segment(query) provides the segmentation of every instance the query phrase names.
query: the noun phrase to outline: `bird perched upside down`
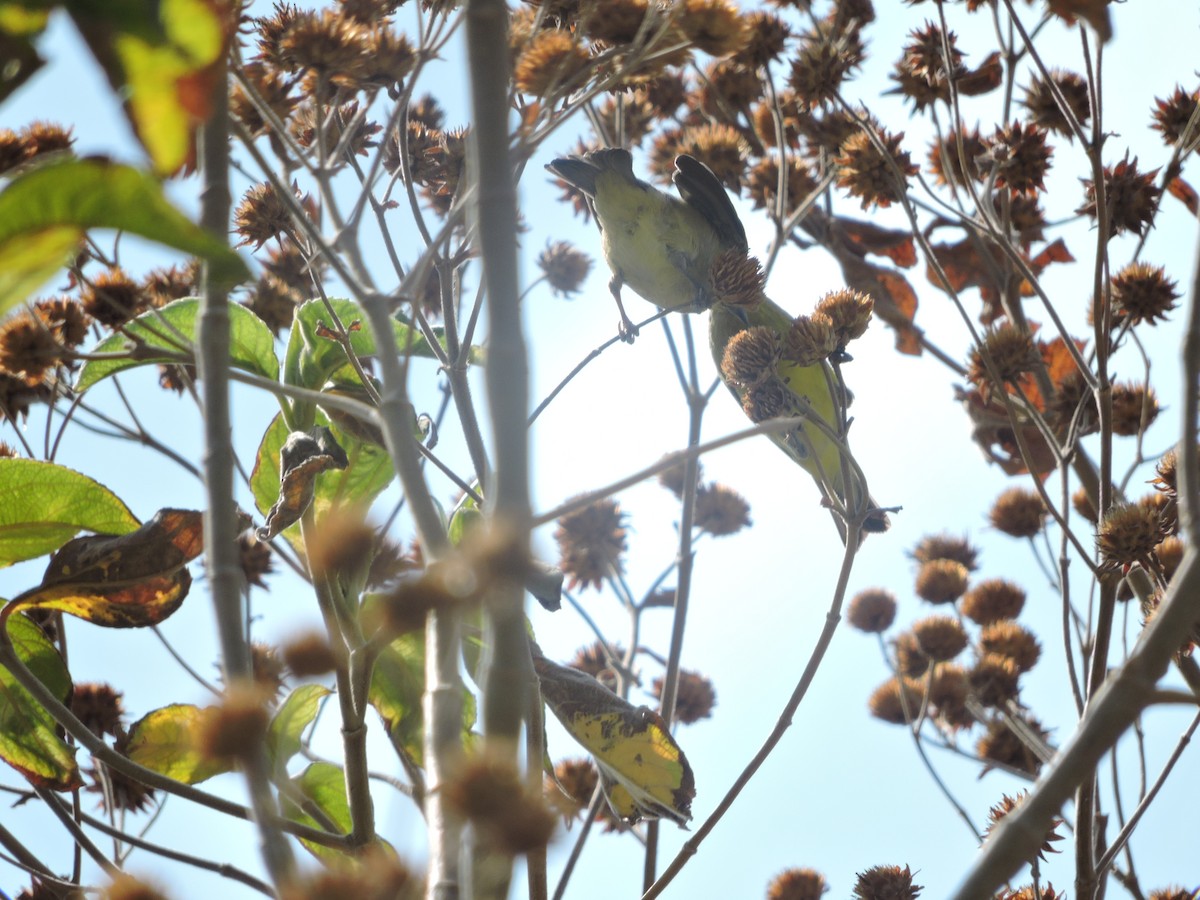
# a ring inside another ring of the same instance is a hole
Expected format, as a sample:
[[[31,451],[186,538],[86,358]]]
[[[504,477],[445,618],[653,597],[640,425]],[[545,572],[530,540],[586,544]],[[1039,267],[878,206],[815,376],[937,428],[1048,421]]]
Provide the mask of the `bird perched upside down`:
[[[621,313],[621,338],[631,342],[638,332],[622,306],[621,289],[626,285],[660,308],[688,313],[711,310],[709,330],[711,352],[725,384],[755,422],[769,418],[801,417],[805,420],[793,429],[769,432],[772,440],[811,475],[835,512],[844,539],[846,532],[843,518],[856,517],[864,532],[887,530],[889,517],[870,500],[858,468],[845,458],[848,394],[827,358],[843,348],[831,343],[823,356],[796,352],[795,333],[799,322],[811,333],[813,317],[794,318],[764,294],[759,264],[749,256],[745,229],[720,180],[705,164],[687,154],[676,157],[673,179],[679,199],[635,178],[630,153],[623,149],[604,149],[554,160],[546,168],[584,194],[600,228],[604,256],[613,274],[609,286]],[[730,346],[742,344],[764,363],[752,375],[730,358]],[[858,311],[863,329],[870,314],[870,298],[864,298],[866,312]],[[826,316],[817,328],[833,332]]]

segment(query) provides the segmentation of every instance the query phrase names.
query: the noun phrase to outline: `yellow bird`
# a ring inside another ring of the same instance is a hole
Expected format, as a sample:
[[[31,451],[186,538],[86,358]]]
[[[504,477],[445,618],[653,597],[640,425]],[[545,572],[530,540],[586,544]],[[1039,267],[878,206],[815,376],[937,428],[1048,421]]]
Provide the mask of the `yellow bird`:
[[[713,171],[690,155],[677,156],[673,178],[679,199],[635,178],[628,150],[606,149],[555,160],[546,168],[585,194],[601,230],[604,256],[613,274],[609,286],[621,312],[621,337],[632,340],[637,330],[622,306],[621,287],[627,285],[660,308],[692,313],[710,308],[710,348],[724,382],[753,420],[802,415],[810,419],[787,433],[771,432],[771,439],[815,479],[824,497],[854,516],[853,506],[868,510],[862,527],[866,531],[884,531],[889,525],[887,514],[872,503],[854,465],[843,461],[845,410],[849,400],[826,359],[797,359],[786,350],[797,320],[765,296],[756,278],[758,263],[749,258],[745,230],[726,191]],[[744,341],[748,331],[765,340],[768,365],[753,378],[733,377],[726,371],[727,349]],[[740,269],[737,299],[730,295],[722,273]],[[846,490],[847,472],[856,488],[852,493]]]

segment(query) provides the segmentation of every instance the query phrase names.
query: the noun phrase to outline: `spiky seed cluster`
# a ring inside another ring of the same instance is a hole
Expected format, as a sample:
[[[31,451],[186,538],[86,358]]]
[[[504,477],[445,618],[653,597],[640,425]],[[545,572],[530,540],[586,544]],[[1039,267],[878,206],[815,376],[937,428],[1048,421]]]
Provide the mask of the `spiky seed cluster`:
[[[679,678],[676,701],[675,718],[683,724],[691,724],[702,719],[711,717],[716,701],[715,689],[711,680],[697,672],[682,669]],[[655,677],[653,684],[653,695],[661,702],[666,679]]]
[[[907,189],[907,179],[918,172],[908,152],[901,149],[902,133],[892,134],[879,130],[877,138],[882,147],[878,146],[864,130],[850,136],[842,143],[837,161],[838,169],[838,186],[847,190],[850,195],[861,199],[863,210],[872,205],[886,207],[900,201]]]
[[[909,35],[910,41],[905,45],[901,59],[896,63],[891,79],[897,83],[897,91],[913,101],[915,110],[919,112],[939,100],[944,102],[950,100],[948,73],[958,77],[966,72],[962,63],[963,53],[956,48],[956,35],[952,32],[946,33],[945,40],[950,49],[949,66],[944,51],[942,30],[931,23],[927,23],[924,29],[911,31]]]
[[[822,153],[837,154],[847,139],[859,131],[859,125],[856,118],[850,112],[840,109],[824,111],[821,115],[802,116],[796,120],[796,127],[806,142],[801,148],[811,159],[819,158]],[[877,128],[880,124],[872,118],[869,127]]]
[[[755,70],[733,59],[713,61],[705,71],[705,77],[698,90],[700,108],[711,115],[720,116],[726,108],[740,109],[753,107],[763,98],[764,84]]]
[[[709,273],[713,289],[713,296],[719,301],[731,306],[750,309],[757,306],[764,299],[765,277],[761,264],[758,258],[738,250],[729,250],[721,253],[713,261]]]
[[[746,187],[755,209],[776,209],[779,189],[779,165],[776,157],[770,156],[761,159],[752,166],[746,180]],[[797,156],[789,154],[786,184],[787,195],[786,214],[793,212],[815,192],[818,186],[807,165]],[[764,129],[767,135],[774,135],[774,123]]]
[[[1001,620],[985,626],[980,633],[979,645],[984,654],[994,654],[1011,659],[1020,674],[1029,671],[1036,665],[1041,653],[1041,646],[1033,634],[1012,620]]]
[[[579,816],[587,808],[598,782],[598,774],[591,760],[584,758],[562,760],[554,766],[554,779],[547,775],[544,782],[543,795],[548,806],[563,817],[564,822],[568,823]]]
[[[1085,488],[1081,487],[1074,491],[1071,498],[1072,506],[1075,512],[1087,521],[1095,524],[1097,520],[1097,516],[1095,508]]]
[[[1176,886],[1172,886],[1152,891],[1148,896],[1148,900],[1193,900],[1194,896],[1194,892],[1184,888]]]
[[[1171,96],[1164,100],[1156,98],[1155,107],[1152,113],[1153,123],[1152,127],[1159,131],[1162,135],[1164,143],[1171,146],[1180,144],[1200,102],[1200,91],[1184,91],[1181,87],[1177,86]],[[1188,145],[1194,144],[1197,133],[1196,126],[1192,126]]]
[[[607,648],[598,640],[578,649],[574,658],[567,664],[571,667],[587,673],[598,680],[602,680],[613,671],[610,661],[610,652],[617,661],[624,657],[625,650],[618,643]]]
[[[568,32],[557,30],[543,30],[535,36],[517,60],[514,73],[514,82],[521,92],[529,95],[547,97],[574,81],[589,65],[590,57],[587,49],[580,45]]]
[[[1082,126],[1090,119],[1090,99],[1086,81],[1076,73],[1056,69],[1051,71],[1049,80],[1036,75],[1026,89],[1022,103],[1029,112],[1029,119],[1034,125],[1071,138],[1073,134],[1070,124],[1055,98],[1051,84],[1057,87],[1074,119]]]
[[[1157,509],[1139,504],[1113,504],[1100,522],[1096,538],[1097,546],[1101,559],[1101,570],[1127,572],[1131,566],[1150,559],[1153,551],[1164,535],[1163,523]]]
[[[85,771],[92,779],[85,789],[89,792],[97,794],[101,806],[107,814],[116,811],[143,812],[154,802],[155,790],[124,774],[97,761],[94,765]],[[124,754],[126,749],[125,742],[118,739],[115,749]]]
[[[581,29],[592,39],[614,45],[630,44],[634,39],[645,22],[650,7],[648,0],[613,0],[602,7],[597,6],[583,10],[580,22]]]
[[[117,736],[121,730],[124,712],[121,692],[104,683],[75,683],[70,702],[71,711],[97,736],[110,735]]]
[[[1148,385],[1125,382],[1114,384],[1112,391],[1112,427],[1115,434],[1126,436],[1133,436],[1144,432],[1160,413],[1155,391]]]
[[[1165,321],[1167,313],[1175,308],[1175,302],[1180,296],[1177,290],[1177,283],[1166,275],[1164,268],[1141,262],[1134,262],[1125,267],[1111,279],[1112,323],[1116,327],[1126,322],[1134,326],[1144,323],[1154,325],[1159,318]]]
[[[902,682],[892,677],[874,690],[868,701],[868,709],[872,716],[890,724],[905,725],[918,714],[924,691],[920,683],[907,678]]]
[[[553,292],[559,297],[566,297],[578,291],[592,266],[591,258],[566,241],[549,242],[536,261]]]
[[[977,584],[964,595],[960,612],[977,624],[985,626],[998,621],[1017,618],[1025,603],[1025,593],[1018,585],[1003,579],[988,579]]]
[[[1070,427],[1079,436],[1096,433],[1099,429],[1099,418],[1093,391],[1079,371],[1072,371],[1056,383],[1056,391],[1049,405],[1049,420],[1058,433],[1065,434]]]
[[[235,229],[243,238],[239,246],[253,243],[257,249],[270,240],[290,232],[292,219],[289,208],[277,194],[272,184],[264,182],[251,187],[244,195],[234,214]]]
[[[1178,458],[1176,450],[1172,449],[1163,454],[1155,466],[1156,476],[1151,482],[1155,489],[1160,491],[1175,499],[1178,495],[1177,485],[1178,481]]]
[[[625,519],[616,500],[605,498],[560,518],[554,536],[559,545],[561,557],[561,567],[568,576],[571,589],[592,586],[599,589],[607,578],[619,574],[622,570],[621,558],[627,548]]]
[[[996,211],[997,218],[1001,220],[1007,219],[1008,229],[1022,247],[1027,250],[1031,244],[1044,241],[1046,224],[1045,214],[1035,195],[1011,195],[1004,197],[1002,192],[998,191],[993,194],[993,206]]]
[[[977,161],[986,151],[987,147],[977,127],[969,129],[962,127],[956,137],[953,133],[931,143],[928,153],[929,168],[939,185],[965,185],[968,180],[982,180],[983,176]]]
[[[275,647],[262,641],[256,641],[251,644],[252,677],[255,684],[270,701],[278,697],[284,686],[285,664],[279,650]]]
[[[895,655],[896,667],[902,676],[913,678],[918,678],[927,672],[931,664],[931,660],[921,647],[914,633],[909,631],[899,633],[892,643]]]
[[[1162,191],[1155,183],[1157,169],[1144,173],[1138,172],[1137,157],[1130,161],[1127,154],[1124,159],[1113,166],[1104,166],[1104,192],[1107,207],[1110,211],[1109,225],[1112,236],[1128,231],[1142,236],[1153,221]],[[1096,220],[1098,215],[1095,183],[1090,180],[1084,180],[1085,202],[1077,211]]]
[[[801,366],[809,366],[817,364],[838,350],[839,345],[837,332],[832,319],[824,312],[817,310],[811,315],[800,315],[795,318],[783,342],[782,356],[787,360]]]
[[[212,708],[202,722],[196,733],[196,748],[202,757],[210,760],[227,759],[249,759],[260,751],[269,723],[269,715],[266,706],[267,694],[255,683],[239,683],[228,686],[218,706]]]
[[[936,615],[924,618],[913,624],[912,631],[923,653],[936,662],[948,662],[958,656],[966,647],[968,640],[967,635],[960,621],[956,617]]]
[[[1001,720],[996,719],[988,723],[986,732],[976,744],[976,753],[981,759],[1037,775],[1043,763],[1039,756],[1028,746]],[[1049,736],[1036,718],[1026,716],[1025,723],[1034,733],[1040,735],[1043,740]]]
[[[883,633],[894,623],[897,607],[896,597],[890,592],[880,588],[874,588],[861,591],[852,598],[848,608],[847,619],[852,626],[866,633]]]
[[[28,386],[38,386],[44,382],[47,374],[52,371],[62,362],[63,350],[47,322],[33,310],[23,309],[16,312],[0,325],[0,372],[23,381]]]
[[[174,300],[198,295],[200,288],[200,260],[192,259],[185,266],[174,265],[152,269],[143,277],[142,287],[149,299],[150,304],[155,307],[161,307]],[[269,259],[265,266],[268,270],[273,272]]]
[[[743,410],[752,421],[756,423],[793,414],[795,410],[795,398],[785,383],[777,377],[771,377],[746,392],[742,399]]]
[[[728,341],[721,361],[721,370],[726,379],[744,387],[755,388],[774,376],[780,353],[778,338],[774,330],[766,326],[756,326],[737,333]]]
[[[1011,536],[1021,538],[1033,537],[1041,531],[1047,515],[1047,511],[1041,497],[1035,491],[1014,487],[1003,492],[995,501],[989,513],[989,520],[996,529]]]
[[[279,900],[327,900],[352,897],[358,900],[420,900],[424,891],[424,879],[410,871],[390,848],[375,845],[364,849],[355,855],[354,865],[320,869],[294,877],[280,887]]]
[[[1015,797],[1003,794],[1000,801],[989,809],[988,818],[988,823],[985,834],[985,841],[990,838],[995,829],[1003,819],[1016,809],[1024,802],[1028,795],[1028,791],[1023,791]],[[1045,860],[1045,854],[1058,852],[1053,845],[1054,842],[1062,840],[1062,836],[1057,834],[1057,828],[1064,823],[1060,818],[1053,818],[1047,830],[1037,854],[1038,859]]]
[[[1045,884],[1026,885],[1015,890],[1007,890],[997,895],[997,900],[1066,900],[1067,896],[1065,892],[1055,890],[1050,882]]]
[[[1013,195],[1034,194],[1044,190],[1044,178],[1050,167],[1051,148],[1047,143],[1045,130],[1017,121],[1002,129],[998,129],[990,142],[984,158],[994,167],[996,174],[995,183],[998,188],[1008,188]]]
[[[715,537],[729,536],[749,527],[752,523],[749,504],[742,496],[732,489],[722,484],[714,483],[701,487],[697,494],[693,524],[697,528]]]
[[[996,654],[983,654],[968,673],[968,681],[972,694],[984,707],[1002,708],[1009,700],[1015,700],[1018,696],[1018,682],[1020,671],[1012,659]]]
[[[1040,361],[1040,356],[1029,331],[1007,322],[986,331],[980,346],[972,349],[968,363],[968,379],[985,393],[1006,384],[1014,384],[1036,369]]]
[[[481,756],[468,761],[456,775],[443,784],[442,790],[448,804],[471,821],[484,841],[502,852],[515,855],[542,847],[548,842],[555,825],[555,817],[539,795],[529,792],[516,768],[510,761]]]
[[[929,699],[936,717],[944,724],[953,729],[969,728],[975,723],[974,716],[969,712],[966,702],[969,692],[969,684],[966,670],[957,665],[938,665],[932,676],[929,686]]]
[[[0,129],[0,175],[12,171],[37,158],[51,154],[68,151],[74,142],[71,130],[53,123],[36,121],[17,132],[10,129]]]
[[[661,485],[671,491],[677,497],[682,498],[685,487],[686,465],[684,460],[679,460],[659,473],[658,480]],[[697,461],[695,474],[698,483],[702,473],[702,465]]]
[[[684,0],[677,22],[684,35],[698,49],[714,57],[721,57],[736,53],[744,47],[749,37],[747,23],[743,18],[738,7],[730,0]]]
[[[844,348],[851,341],[861,337],[867,329],[873,312],[874,302],[870,295],[848,288],[828,292],[817,302],[814,315],[823,314],[829,318],[835,333],[838,348]]]
[[[1162,580],[1166,583],[1170,581],[1182,561],[1186,544],[1178,537],[1173,535],[1165,538],[1158,544],[1155,550],[1155,555],[1161,567]]]
[[[656,140],[651,156],[652,169],[665,180],[669,179],[675,171],[674,160],[679,153],[688,153],[707,165],[722,183],[734,191],[739,192],[745,167],[744,162],[748,152],[748,146],[745,139],[738,131],[728,124],[718,122],[684,128],[673,140],[667,132],[662,135],[663,141]]]
[[[925,536],[911,553],[913,559],[922,564],[938,559],[952,560],[962,564],[969,572],[977,570],[978,550],[964,537],[957,537],[947,534]]]
[[[842,84],[862,62],[861,44],[848,38],[846,34],[809,32],[802,37],[800,47],[792,63],[788,84],[802,108],[813,109],[831,102],[836,96]]]
[[[748,68],[752,71],[778,60],[783,53],[792,32],[790,26],[777,14],[765,11],[753,11],[745,16],[747,38],[744,46],[733,58],[737,63]]]
[[[293,675],[298,678],[317,677],[336,670],[339,660],[338,656],[325,633],[314,629],[298,634],[287,641],[281,648],[283,660]]]
[[[921,565],[916,578],[915,590],[919,597],[932,604],[952,603],[962,596],[967,587],[968,573],[966,566],[954,560],[944,559],[934,559]]]
[[[778,874],[770,883],[767,890],[767,900],[821,900],[828,889],[824,876],[815,870],[807,868],[792,868]]]
[[[895,865],[883,865],[873,867],[857,875],[852,896],[858,900],[914,900],[921,894],[922,886],[914,884],[911,869],[907,866],[902,868]]]
[[[85,312],[99,323],[110,328],[119,327],[143,311],[147,304],[147,297],[140,285],[118,268],[103,271],[82,286],[80,293],[80,301]]]

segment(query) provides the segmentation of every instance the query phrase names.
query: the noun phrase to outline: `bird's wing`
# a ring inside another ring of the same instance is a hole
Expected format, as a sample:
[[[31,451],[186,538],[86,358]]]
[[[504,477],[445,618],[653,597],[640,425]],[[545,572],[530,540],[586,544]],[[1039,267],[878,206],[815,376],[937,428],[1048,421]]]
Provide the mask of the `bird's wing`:
[[[688,154],[676,157],[673,181],[683,200],[699,212],[715,230],[723,247],[744,251],[748,251],[748,243],[743,225],[727,193],[717,176],[703,163]]]

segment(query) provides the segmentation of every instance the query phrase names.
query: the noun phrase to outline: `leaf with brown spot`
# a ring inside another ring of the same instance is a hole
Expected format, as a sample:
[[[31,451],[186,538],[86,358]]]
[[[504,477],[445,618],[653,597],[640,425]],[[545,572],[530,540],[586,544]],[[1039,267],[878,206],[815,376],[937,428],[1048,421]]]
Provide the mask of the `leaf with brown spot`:
[[[831,237],[844,243],[845,247],[861,257],[869,254],[886,257],[902,268],[909,268],[916,264],[917,258],[913,237],[911,231],[884,228],[871,223],[839,216],[834,218],[830,231]]]
[[[315,426],[306,432],[292,432],[280,450],[280,489],[278,499],[268,512],[265,525],[257,530],[256,535],[260,541],[269,541],[299,519],[312,502],[318,474],[331,469],[347,469],[349,462],[346,454],[327,427]]]

